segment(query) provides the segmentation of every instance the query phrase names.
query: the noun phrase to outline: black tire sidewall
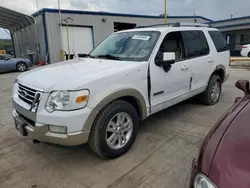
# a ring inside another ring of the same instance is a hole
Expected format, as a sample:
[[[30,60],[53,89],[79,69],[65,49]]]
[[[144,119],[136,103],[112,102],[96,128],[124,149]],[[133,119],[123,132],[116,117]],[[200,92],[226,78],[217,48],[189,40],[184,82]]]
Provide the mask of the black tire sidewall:
[[[250,51],[248,54],[248,57],[250,57]]]
[[[134,107],[128,103],[126,102],[121,101],[120,103],[119,101],[119,105],[115,105],[113,106],[107,111],[103,114],[102,115],[98,125],[98,137],[100,150],[102,155],[107,158],[115,158],[120,156],[125,153],[130,149],[134,142],[136,138],[138,130],[139,123],[139,119],[136,111]],[[128,113],[131,117],[133,122],[133,131],[130,139],[126,145],[122,148],[116,150],[109,147],[106,141],[106,130],[109,122],[113,116],[120,112],[124,112]]]
[[[26,64],[22,62],[18,62],[16,65],[17,69],[19,72],[23,72],[26,71],[27,67],[27,65]],[[18,65],[20,65],[21,64],[25,65],[25,70],[20,70],[18,69]]]
[[[208,104],[211,105],[218,103],[221,95],[222,86],[221,84],[221,80],[219,76],[217,75],[212,75],[210,79],[206,93],[207,101]],[[218,82],[220,87],[220,94],[217,100],[214,102],[211,97],[212,88],[213,86],[216,82]]]

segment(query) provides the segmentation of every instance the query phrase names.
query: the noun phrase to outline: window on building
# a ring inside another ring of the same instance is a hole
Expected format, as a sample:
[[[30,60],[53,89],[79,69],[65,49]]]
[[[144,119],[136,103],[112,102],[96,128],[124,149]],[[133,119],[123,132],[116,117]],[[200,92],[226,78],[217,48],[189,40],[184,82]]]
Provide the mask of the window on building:
[[[120,31],[123,30],[132,29],[136,27],[136,24],[130,23],[124,23],[118,22],[114,22],[114,32]]]
[[[226,41],[222,34],[218,31],[209,31],[209,33],[212,39],[217,50],[217,52],[219,52],[228,51],[229,49],[227,45]]]
[[[245,33],[247,34],[241,34],[241,44],[250,44],[250,33]]]
[[[203,32],[201,31],[184,31],[182,32],[183,40],[185,45],[187,58],[193,58],[209,54],[209,47],[207,41]]]

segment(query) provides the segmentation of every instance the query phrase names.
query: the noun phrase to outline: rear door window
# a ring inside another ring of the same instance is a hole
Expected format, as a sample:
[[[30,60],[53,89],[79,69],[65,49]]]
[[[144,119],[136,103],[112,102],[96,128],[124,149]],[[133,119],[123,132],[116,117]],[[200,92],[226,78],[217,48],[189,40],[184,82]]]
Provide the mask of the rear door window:
[[[228,51],[229,49],[225,39],[224,38],[222,34],[218,31],[209,31],[209,33],[212,39],[217,50],[217,52],[219,52]]]
[[[209,47],[207,41],[203,32],[201,31],[196,30],[194,31],[182,31],[183,40],[185,45],[186,50],[186,57],[189,58],[195,58],[201,56],[203,56],[209,54]]]

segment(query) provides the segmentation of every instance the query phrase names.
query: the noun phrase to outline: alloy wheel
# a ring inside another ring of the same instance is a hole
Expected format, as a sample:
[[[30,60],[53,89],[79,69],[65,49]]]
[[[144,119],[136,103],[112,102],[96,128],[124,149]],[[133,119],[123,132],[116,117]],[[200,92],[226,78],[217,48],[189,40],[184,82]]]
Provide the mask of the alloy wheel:
[[[133,129],[133,122],[131,117],[128,113],[122,112],[120,113],[118,113],[112,117],[108,124],[106,131],[106,141],[109,147],[116,150],[119,149],[123,148],[129,141],[132,135]]]

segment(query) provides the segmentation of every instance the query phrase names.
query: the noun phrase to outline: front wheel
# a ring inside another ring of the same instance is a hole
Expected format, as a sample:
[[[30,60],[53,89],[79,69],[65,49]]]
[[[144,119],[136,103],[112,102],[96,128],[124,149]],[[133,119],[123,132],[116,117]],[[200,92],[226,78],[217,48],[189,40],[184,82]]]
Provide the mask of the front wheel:
[[[217,75],[212,75],[209,81],[206,91],[200,95],[200,98],[205,105],[213,105],[217,103],[218,103],[219,100],[221,95],[221,88],[222,88],[221,84],[222,82],[219,76]]]
[[[21,62],[17,63],[16,67],[17,71],[22,72],[23,72],[27,69],[27,65],[25,63]]]
[[[139,118],[137,112],[133,106],[127,102],[118,100],[111,103],[104,108],[98,115],[94,123],[90,134],[89,143],[90,148],[97,154],[102,157],[107,159],[112,158],[116,158],[122,155],[128,151],[134,143],[138,130],[139,122]]]

